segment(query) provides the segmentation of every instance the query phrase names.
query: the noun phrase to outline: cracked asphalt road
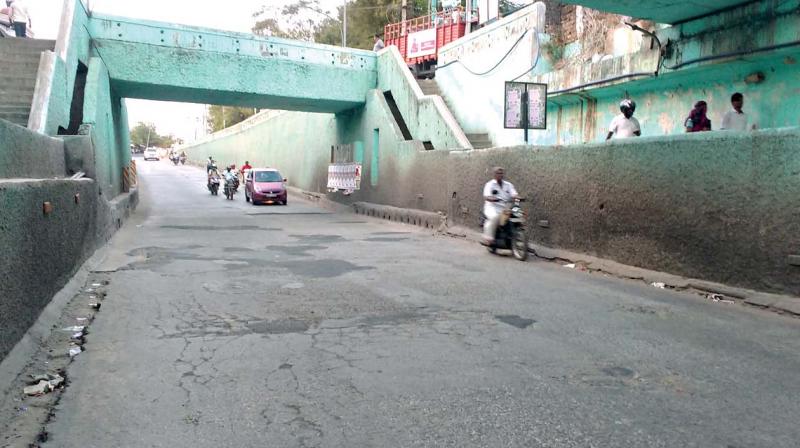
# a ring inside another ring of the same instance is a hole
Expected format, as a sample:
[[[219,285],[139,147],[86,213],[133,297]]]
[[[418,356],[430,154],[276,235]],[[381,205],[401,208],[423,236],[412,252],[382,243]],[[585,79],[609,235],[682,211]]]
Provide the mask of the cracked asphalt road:
[[[252,207],[239,194],[233,203],[207,194],[200,169],[143,161],[139,170],[143,189],[140,210],[110,242],[100,268],[110,280],[104,305],[91,326],[84,353],[68,368],[70,382],[48,426],[48,447],[629,447],[797,447],[800,436],[800,355],[799,320],[734,305],[715,304],[690,294],[662,290],[601,275],[589,275],[541,261],[524,263],[489,255],[475,244],[430,235],[416,228],[326,211],[292,197],[288,207]]]

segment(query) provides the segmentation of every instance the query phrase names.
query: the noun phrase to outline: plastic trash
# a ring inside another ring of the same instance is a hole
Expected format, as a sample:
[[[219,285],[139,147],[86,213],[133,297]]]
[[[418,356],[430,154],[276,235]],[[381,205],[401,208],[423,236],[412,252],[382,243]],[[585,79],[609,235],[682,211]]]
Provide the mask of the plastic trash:
[[[654,288],[664,289],[666,288],[666,284],[662,282],[654,282],[650,284],[652,285],[650,286],[656,287]]]
[[[84,322],[88,320],[88,318],[84,317],[79,317],[75,319],[79,322]]]
[[[571,264],[567,264],[563,266],[566,268],[574,269],[576,268],[576,264],[572,263]]]
[[[87,327],[83,326],[78,325],[69,327],[63,329],[63,331],[76,332],[81,332]]]
[[[55,374],[41,374],[33,376],[33,384],[24,387],[23,391],[26,395],[33,396],[43,395],[63,385],[66,380],[61,375]]]
[[[81,353],[82,352],[82,348],[80,347],[73,347],[69,349],[69,355],[70,357],[74,357]]]
[[[63,384],[65,380],[62,376],[58,375],[51,375],[51,379],[48,381],[50,386],[51,390],[53,390],[59,387]]]
[[[24,387],[23,391],[25,395],[32,396],[36,396],[45,394],[51,391],[51,387],[49,381],[41,380],[36,385],[28,386]]]
[[[98,303],[94,302],[96,303],[89,303],[88,306],[93,309],[98,310],[100,309],[101,305],[102,304]]]
[[[97,287],[99,287],[103,285],[100,283],[92,283],[92,285],[90,286]]]
[[[735,304],[735,300],[725,299],[723,295],[719,294],[712,294],[714,293],[707,295],[707,298],[712,301],[716,303],[731,304]]]
[[[76,340],[80,340],[83,338],[84,334],[81,330],[80,332],[76,332],[72,334],[71,339]]]

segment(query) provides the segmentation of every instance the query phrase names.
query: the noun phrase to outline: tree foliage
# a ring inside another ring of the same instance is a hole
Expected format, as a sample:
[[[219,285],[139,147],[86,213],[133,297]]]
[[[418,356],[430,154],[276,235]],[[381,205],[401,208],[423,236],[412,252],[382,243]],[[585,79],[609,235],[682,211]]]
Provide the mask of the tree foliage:
[[[283,37],[333,45],[342,45],[342,20],[344,7],[340,5],[335,13],[330,14],[321,8],[318,0],[296,0],[295,2],[279,8],[264,6],[253,15],[257,21],[252,31],[256,34]],[[383,35],[384,25],[401,21],[401,8],[399,0],[348,0],[347,5],[347,46],[353,48],[372,49],[374,43],[373,34]],[[409,0],[408,18],[412,18],[427,13],[428,0]]]
[[[212,105],[208,108],[207,125],[209,132],[216,132],[239,123],[250,117],[256,113],[256,109],[252,108],[246,108],[226,106]]]
[[[143,147],[155,147],[168,148],[179,142],[173,135],[162,135],[158,133],[155,125],[151,123],[138,122],[130,131],[130,138],[131,144]]]

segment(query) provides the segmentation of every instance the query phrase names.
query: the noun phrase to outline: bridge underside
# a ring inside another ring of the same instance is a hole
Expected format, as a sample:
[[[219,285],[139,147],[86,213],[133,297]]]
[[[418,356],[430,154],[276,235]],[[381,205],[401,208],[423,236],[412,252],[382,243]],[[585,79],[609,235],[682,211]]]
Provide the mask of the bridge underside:
[[[150,21],[94,14],[88,21],[88,29],[94,52],[104,61],[114,92],[121,97],[317,112],[338,113],[364,104],[367,92],[377,86],[377,64],[375,53],[362,50],[329,46],[313,43]]]
[[[358,71],[346,68],[305,64],[283,59],[240,56],[200,50],[96,39],[94,45],[106,66],[115,93],[121,97],[262,108],[336,113],[363,105],[367,90],[376,87],[375,73],[370,71]]]
[[[674,23],[688,20],[749,2],[745,0],[708,0],[704,1],[690,0],[649,0],[645,2],[638,0],[567,0],[564,2],[582,5],[593,9],[625,15],[637,18],[650,20],[660,23]]]

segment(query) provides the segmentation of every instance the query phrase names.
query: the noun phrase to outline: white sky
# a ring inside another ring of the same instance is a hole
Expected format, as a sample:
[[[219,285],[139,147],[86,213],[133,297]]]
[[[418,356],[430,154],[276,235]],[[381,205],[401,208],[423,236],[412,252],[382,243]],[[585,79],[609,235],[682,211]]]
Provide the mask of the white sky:
[[[253,13],[265,5],[277,11],[285,4],[294,3],[291,0],[86,0],[93,11],[122,16],[249,33],[254,23]],[[188,141],[201,136],[205,125],[203,121],[205,106],[194,104],[157,102],[131,99],[127,101],[129,120],[131,127],[140,121],[155,123],[160,134],[173,134]],[[57,35],[63,0],[26,0],[30,11],[34,31],[37,37],[54,39]],[[332,12],[343,0],[320,0],[320,4],[324,10]]]

